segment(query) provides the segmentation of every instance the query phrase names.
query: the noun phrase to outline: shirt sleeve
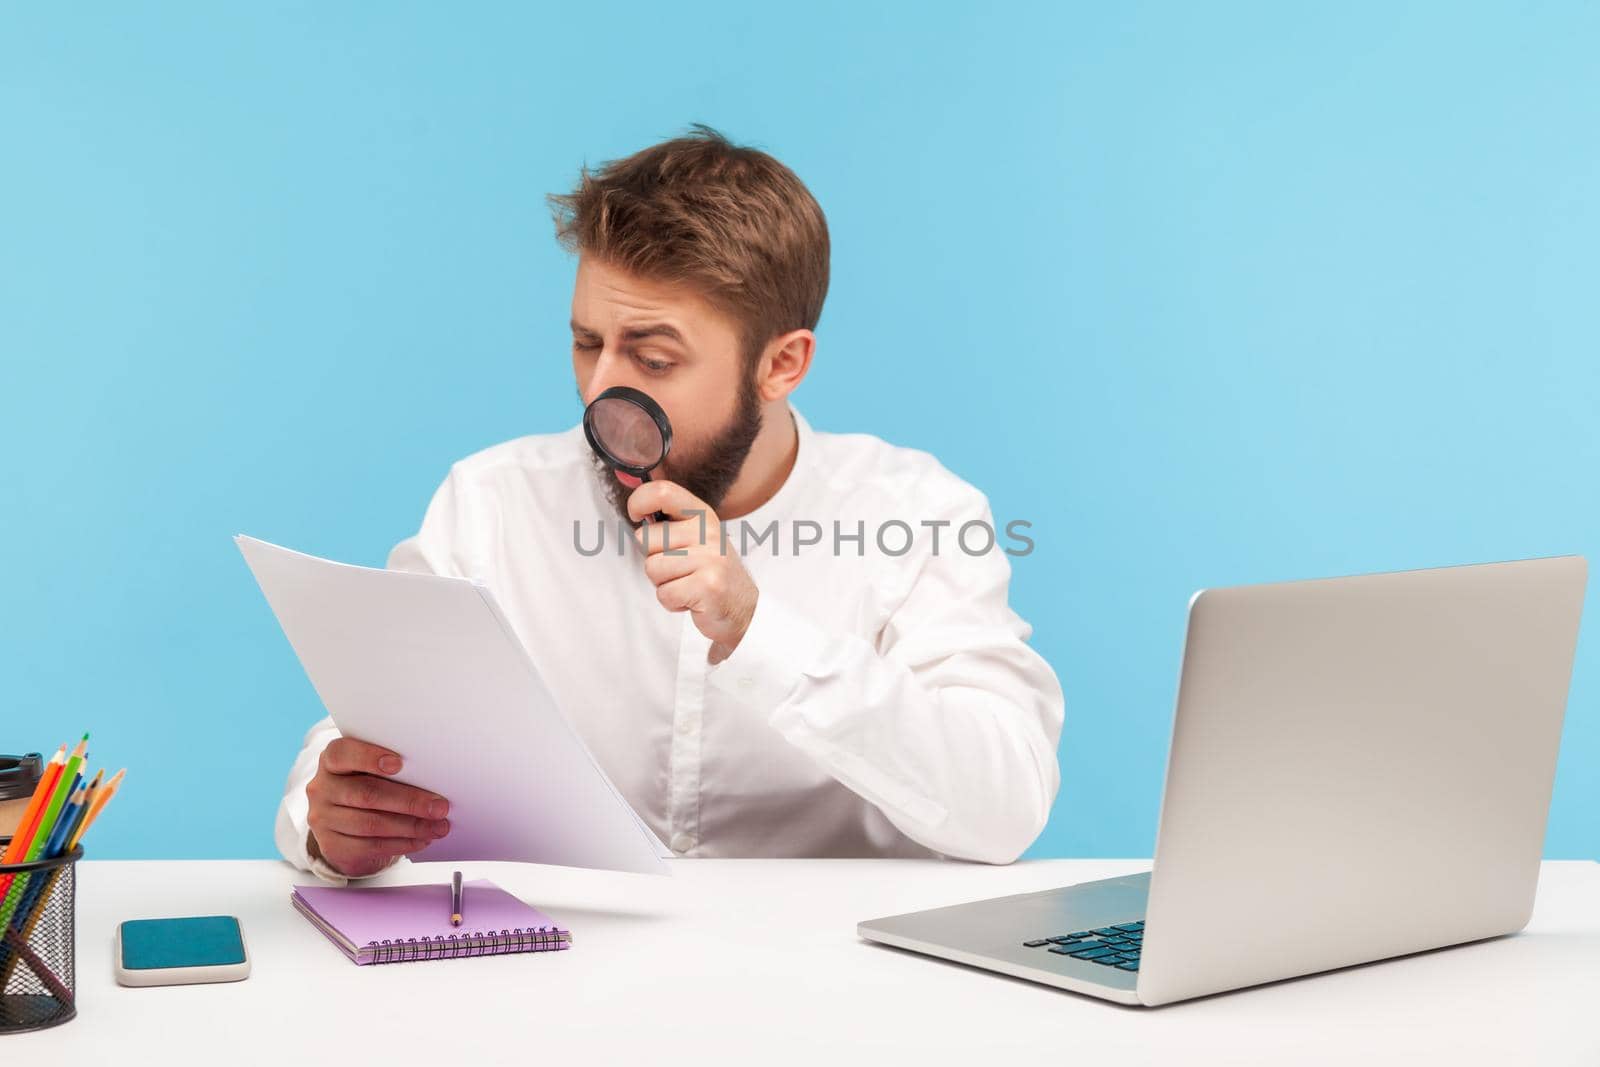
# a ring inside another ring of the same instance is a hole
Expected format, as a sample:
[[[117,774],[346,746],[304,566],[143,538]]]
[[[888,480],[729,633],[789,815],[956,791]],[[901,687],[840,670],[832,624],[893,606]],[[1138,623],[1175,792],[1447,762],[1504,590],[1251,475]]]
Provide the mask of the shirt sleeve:
[[[418,532],[396,544],[388,555],[387,569],[456,576],[482,573],[484,567],[466,532],[466,523],[474,520],[470,495],[464,492],[458,468],[454,467],[433,495]],[[308,800],[305,787],[315,775],[323,749],[341,734],[331,717],[325,717],[307,731],[300,752],[290,770],[275,823],[275,839],[281,855],[298,869],[309,871],[330,884],[344,886],[352,880],[309,852]],[[379,872],[407,859],[397,855]]]
[[[483,492],[472,492],[459,465],[455,465],[434,493],[417,533],[395,544],[388,557],[387,569],[446,576],[489,578],[489,567],[483,545],[496,529],[499,514],[491,510]]]
[[[761,591],[750,627],[732,654],[708,670],[708,681],[762,714],[783,737],[818,761],[839,781],[875,805],[908,837],[946,856],[1006,864],[1020,856],[1044,827],[1060,784],[1056,752],[1063,721],[1063,693],[1053,670],[1026,642],[1032,628],[1008,607],[1010,562],[998,542],[982,555],[969,555],[957,542],[963,525],[979,519],[994,529],[986,498],[962,482],[942,509],[939,548],[896,560],[885,595],[893,606],[876,641],[822,628],[791,604]]]

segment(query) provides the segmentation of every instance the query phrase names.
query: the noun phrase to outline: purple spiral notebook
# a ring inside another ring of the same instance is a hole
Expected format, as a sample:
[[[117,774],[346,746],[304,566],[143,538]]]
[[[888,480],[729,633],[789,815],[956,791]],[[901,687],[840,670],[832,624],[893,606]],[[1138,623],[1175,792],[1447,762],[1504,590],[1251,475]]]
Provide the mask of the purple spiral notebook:
[[[290,898],[294,906],[357,965],[430,959],[567,949],[572,936],[538,908],[527,904],[484,878],[463,883],[461,927],[450,924],[452,888],[446,884],[343,888],[296,885]]]

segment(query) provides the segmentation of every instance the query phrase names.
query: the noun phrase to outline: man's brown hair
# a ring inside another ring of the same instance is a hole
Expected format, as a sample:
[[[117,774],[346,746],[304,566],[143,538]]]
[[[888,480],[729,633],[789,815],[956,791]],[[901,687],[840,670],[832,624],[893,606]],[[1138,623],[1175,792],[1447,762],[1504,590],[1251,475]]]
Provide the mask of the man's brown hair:
[[[735,145],[705,124],[693,123],[690,134],[651,146],[623,159],[606,161],[596,173],[582,166],[579,185],[572,193],[548,195],[560,244],[570,252],[593,256],[611,266],[659,283],[686,285],[737,323],[746,369],[752,369],[766,343],[783,332],[817,326],[828,287],[830,248],[827,224],[820,206],[792,170],[763,151]]]

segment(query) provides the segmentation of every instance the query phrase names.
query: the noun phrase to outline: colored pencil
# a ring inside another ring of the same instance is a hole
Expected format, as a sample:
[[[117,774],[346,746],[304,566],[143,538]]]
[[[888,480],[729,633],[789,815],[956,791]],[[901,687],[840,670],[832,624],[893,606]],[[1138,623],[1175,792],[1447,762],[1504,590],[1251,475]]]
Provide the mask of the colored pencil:
[[[43,842],[43,855],[48,856],[51,841],[59,830],[62,822],[67,816],[74,797],[78,795],[83,783],[85,767],[81,767],[73,776],[65,791],[65,797],[60,810],[52,823],[47,826],[42,823],[36,836],[36,844]]]
[[[69,852],[74,847],[89,811],[102,788],[103,768],[96,772],[95,776],[87,788],[84,803],[79,809],[62,843],[62,851]]]
[[[58,855],[70,829],[78,820],[78,816],[83,809],[87,796],[87,789],[80,785],[72,793],[66,806],[63,810],[44,847],[43,858],[52,858]]]
[[[106,783],[101,792],[95,799],[84,822],[68,845],[68,851],[75,847],[112,798],[120,785],[126,772],[125,768],[120,770]]]
[[[24,862],[32,862],[39,859],[49,835],[67,799],[69,788],[84,759],[88,736],[87,732],[74,750],[59,778],[54,793],[45,809],[33,838],[25,855]]]
[[[89,734],[85,733],[58,777],[56,785],[48,802],[33,829],[22,862],[30,863],[39,859],[51,831],[66,799],[67,790],[83,761]],[[0,901],[0,930],[10,921],[31,878],[31,873],[25,873],[19,878],[12,876]]]
[[[67,746],[62,745],[48,763],[29,803],[0,861],[7,864],[19,862],[25,853],[33,831],[52,791],[56,780],[64,766]]]
[[[62,745],[49,763],[36,788],[17,830],[0,859],[0,864],[11,864],[23,862],[26,852],[48,800],[53,792],[55,783],[65,765],[66,745]],[[0,903],[6,899],[14,874],[0,874]]]
[[[48,798],[52,793],[55,782],[65,764],[67,745],[62,745],[46,766],[27,807],[0,861],[8,863],[20,861],[25,853]],[[14,960],[10,944],[0,941],[0,960],[5,960],[4,973],[9,976]],[[0,905],[4,904],[15,876],[8,873],[0,875]],[[0,988],[5,988],[5,983],[0,981]],[[0,923],[0,932],[6,928]]]

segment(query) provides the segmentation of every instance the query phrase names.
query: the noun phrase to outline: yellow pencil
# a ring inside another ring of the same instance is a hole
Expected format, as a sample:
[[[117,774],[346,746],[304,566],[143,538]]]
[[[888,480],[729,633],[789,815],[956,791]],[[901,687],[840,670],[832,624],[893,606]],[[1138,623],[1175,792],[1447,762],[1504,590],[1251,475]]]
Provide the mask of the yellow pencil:
[[[89,812],[67,846],[69,852],[75,847],[116,792],[125,774],[125,767],[111,778],[95,798]]]

